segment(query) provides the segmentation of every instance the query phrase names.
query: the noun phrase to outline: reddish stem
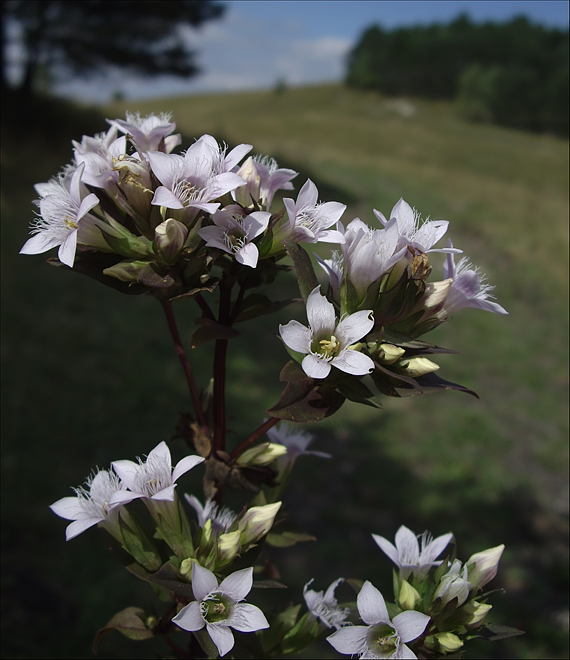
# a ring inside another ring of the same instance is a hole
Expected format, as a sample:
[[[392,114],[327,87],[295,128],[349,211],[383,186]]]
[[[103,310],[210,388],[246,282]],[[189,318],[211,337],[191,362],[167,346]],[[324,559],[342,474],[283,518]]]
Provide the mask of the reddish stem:
[[[214,432],[212,452],[221,451],[225,450],[226,419],[225,400],[226,360],[228,339],[217,339],[215,343],[214,368],[214,390],[213,394]],[[220,308],[218,321],[219,325],[230,326],[231,284],[223,281],[220,284]]]
[[[230,455],[231,459],[234,460],[254,442],[280,421],[280,418],[272,417],[267,420],[257,429],[233,450]]]

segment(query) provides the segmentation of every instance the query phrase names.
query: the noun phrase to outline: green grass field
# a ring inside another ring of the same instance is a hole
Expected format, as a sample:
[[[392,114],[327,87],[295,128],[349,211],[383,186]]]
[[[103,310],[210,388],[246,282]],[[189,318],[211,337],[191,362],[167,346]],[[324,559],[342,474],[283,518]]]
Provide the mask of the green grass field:
[[[65,544],[63,523],[46,508],[83,481],[93,466],[144,454],[172,434],[179,412],[189,408],[184,384],[158,303],[149,297],[122,296],[88,279],[46,265],[44,256],[18,256],[33,214],[34,184],[45,180],[71,159],[71,140],[106,129],[104,117],[122,117],[126,109],[142,113],[171,111],[185,143],[207,132],[232,144],[250,142],[255,152],[274,156],[281,166],[299,170],[296,191],[309,176],[317,185],[323,200],[346,202],[345,222],[357,216],[373,225],[373,207],[387,215],[400,196],[430,218],[450,220],[449,236],[495,284],[497,300],[511,313],[505,317],[467,309],[425,338],[462,353],[439,358],[442,376],[479,392],[480,401],[457,392],[387,401],[382,412],[348,403],[336,415],[313,428],[316,448],[334,454],[330,462],[308,457],[299,462],[285,501],[292,518],[320,540],[292,552],[270,552],[297,603],[304,583],[314,576],[319,590],[341,575],[369,580],[390,595],[391,566],[372,541],[370,533],[391,537],[401,523],[419,532],[456,533],[459,557],[505,542],[506,549],[495,585],[507,591],[493,600],[495,621],[527,630],[526,636],[495,644],[474,645],[468,657],[568,658],[567,447],[568,417],[568,141],[467,122],[456,119],[449,104],[419,101],[399,102],[333,85],[290,90],[176,98],[90,109],[50,102],[6,112],[2,127],[3,453],[3,658],[89,658],[91,637],[119,608],[153,603],[151,589],[124,572],[93,531]],[[230,344],[229,387],[230,424],[237,439],[256,427],[280,393],[279,371],[288,358],[276,336],[278,324],[293,317],[305,321],[299,305],[244,327],[244,335]],[[110,636],[101,643],[99,657],[155,657],[156,648]],[[183,300],[174,306],[183,336],[189,342],[198,309]],[[211,374],[211,352],[190,355],[202,386]],[[284,278],[279,294],[295,284],[293,278]],[[324,642],[317,656],[334,654]],[[185,447],[174,441],[173,454],[181,455]],[[180,487],[191,491],[191,475]]]

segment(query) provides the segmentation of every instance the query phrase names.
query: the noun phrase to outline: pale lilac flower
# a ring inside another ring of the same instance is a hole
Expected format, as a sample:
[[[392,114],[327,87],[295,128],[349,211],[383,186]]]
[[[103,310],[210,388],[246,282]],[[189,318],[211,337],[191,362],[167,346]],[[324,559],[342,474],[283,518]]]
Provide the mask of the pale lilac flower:
[[[119,119],[111,120],[107,119],[107,122],[131,137],[137,148],[140,152],[158,151],[164,139],[164,149],[168,154],[176,146],[181,143],[181,137],[179,134],[175,135],[170,135],[176,127],[176,123],[170,122],[171,113],[162,113],[158,116],[153,114],[141,118],[140,114],[127,112],[126,115],[126,121]]]
[[[294,320],[285,325],[279,325],[279,332],[286,345],[294,351],[306,355],[302,362],[302,368],[309,377],[319,379],[327,377],[333,366],[347,373],[355,375],[365,375],[374,369],[373,359],[350,347],[370,332],[373,326],[372,310],[363,310],[347,316],[337,324],[334,306],[320,292],[320,287],[316,287],[309,295],[307,301],[307,313],[309,328]]]
[[[455,559],[448,571],[441,579],[438,587],[434,594],[434,598],[440,598],[443,606],[455,598],[457,599],[457,606],[461,605],[467,600],[472,584],[468,579],[468,570],[467,565],[462,565],[460,560]]]
[[[509,314],[502,306],[489,299],[493,297],[491,293],[494,287],[486,283],[485,277],[474,267],[470,263],[466,257],[462,258],[456,266],[454,256],[451,252],[448,256],[444,265],[444,279],[451,278],[452,282],[443,307],[442,313],[447,316],[462,308],[471,307],[495,313]],[[452,241],[448,239],[448,247],[453,248]]]
[[[344,239],[339,231],[329,229],[333,224],[337,223],[346,209],[346,205],[336,202],[318,203],[318,190],[314,183],[309,179],[300,190],[296,202],[289,198],[284,198],[283,202],[289,218],[289,227],[283,227],[277,234],[280,240],[287,240],[299,243],[315,243],[319,242],[342,243]]]
[[[233,198],[244,207],[250,207],[255,202],[260,204],[265,210],[269,210],[275,193],[278,189],[287,190],[292,190],[293,186],[290,182],[298,173],[290,169],[279,168],[275,160],[267,156],[257,156],[248,158],[236,172],[247,182],[245,186],[238,189],[232,193]]]
[[[98,188],[109,189],[117,183],[119,176],[118,172],[114,171],[114,161],[126,155],[126,136],[117,137],[117,128],[113,125],[106,133],[97,134],[93,137],[84,135],[81,142],[72,141],[74,148],[74,160],[77,165],[85,164],[82,179],[84,183]]]
[[[88,478],[85,485],[74,489],[76,497],[64,497],[53,504],[49,507],[55,514],[65,519],[73,521],[66,527],[66,540],[71,540],[87,529],[100,522],[115,522],[118,509],[118,503],[112,504],[111,499],[116,493],[124,491],[125,486],[113,471],[99,470],[96,474]]]
[[[206,627],[208,634],[216,646],[220,656],[226,655],[233,647],[235,642],[230,627],[241,632],[252,632],[268,628],[269,624],[259,607],[242,602],[250,591],[253,583],[253,568],[248,568],[235,572],[227,577],[218,585],[218,581],[212,572],[194,562],[192,572],[192,589],[196,600],[184,607],[172,620],[177,625],[187,631],[196,632]]]
[[[340,299],[340,291],[344,275],[344,259],[342,253],[337,250],[333,250],[330,259],[323,259],[315,253],[312,253],[318,263],[328,276],[334,300],[338,302]],[[343,223],[338,223],[341,228]]]
[[[185,209],[189,217],[193,217],[199,209],[213,214],[221,204],[213,201],[245,184],[241,176],[230,171],[252,146],[250,145],[240,145],[226,155],[225,148],[221,148],[212,136],[204,135],[191,146],[183,156],[158,152],[147,152],[152,170],[162,185],[156,190],[151,204],[172,209]]]
[[[181,476],[197,465],[205,460],[202,456],[191,455],[187,456],[179,461],[173,470],[170,451],[164,440],[149,453],[145,462],[138,459],[138,463],[128,460],[113,461],[112,465],[115,471],[129,490],[116,493],[111,500],[112,504],[121,503],[126,503],[138,498],[145,498],[158,501],[174,501],[176,481]]]
[[[420,225],[420,216],[410,205],[401,198],[393,208],[390,217],[391,220],[396,219],[401,240],[407,245],[422,253],[433,252],[444,252],[461,253],[461,250],[449,247],[440,249],[432,248],[445,234],[450,222],[441,220],[435,221],[427,221]],[[389,223],[381,212],[374,210],[375,215],[386,227]]]
[[[32,224],[31,230],[32,236],[22,247],[19,254],[39,254],[59,246],[58,256],[60,261],[66,265],[73,267],[78,243],[104,249],[109,249],[100,232],[105,227],[112,231],[106,224],[89,213],[100,202],[94,193],[89,193],[81,179],[85,164],[83,163],[76,168],[69,167],[63,173],[48,182],[34,186],[41,198],[36,202],[40,210],[38,217]]]
[[[407,247],[397,248],[400,239],[396,220],[391,220],[384,229],[373,229],[357,218],[347,225],[346,232],[341,222],[338,226],[344,237],[344,242],[342,246],[344,269],[345,274],[355,289],[359,300],[363,299],[369,286],[380,279],[406,252]]]
[[[401,526],[396,533],[395,546],[382,536],[373,534],[372,537],[385,554],[400,568],[400,578],[407,579],[411,573],[421,578],[426,574],[432,566],[438,566],[443,562],[435,560],[447,546],[453,537],[451,532],[434,539],[427,531],[418,537],[407,527]],[[421,541],[421,550],[418,539]]]
[[[212,528],[214,535],[224,533],[230,528],[237,518],[237,514],[226,507],[220,508],[216,503],[211,500],[207,500],[204,505],[193,495],[185,494],[185,498],[188,503],[196,512],[198,519],[198,524],[202,529],[209,519],[212,524]]]
[[[205,240],[207,246],[217,248],[234,255],[239,263],[255,268],[259,257],[259,252],[257,247],[252,241],[267,228],[270,217],[270,212],[254,212],[244,216],[240,215],[241,207],[237,206],[230,206],[211,215],[214,225],[204,227],[198,230],[198,235]]]
[[[323,458],[331,458],[330,454],[318,451],[308,450],[307,449],[314,439],[314,436],[307,431],[303,430],[298,430],[296,426],[288,426],[283,421],[267,431],[267,435],[273,443],[281,444],[287,448],[287,454],[285,458],[288,462],[292,462],[298,457],[302,455],[314,455]]]
[[[326,639],[339,653],[350,655],[357,655],[361,658],[371,659],[378,658],[413,658],[417,657],[406,644],[418,638],[425,630],[431,617],[416,611],[406,611],[399,614],[392,620],[390,619],[383,596],[370,582],[366,580],[357,598],[357,605],[360,616],[366,626],[343,626]]]
[[[340,583],[344,581],[344,578],[339,578],[331,584],[325,592],[320,591],[318,592],[308,589],[308,588],[314,580],[310,580],[304,587],[303,593],[306,604],[313,616],[321,620],[323,624],[330,628],[334,627],[337,630],[345,624],[345,619],[350,613],[350,608],[340,608],[334,594],[335,590]]]

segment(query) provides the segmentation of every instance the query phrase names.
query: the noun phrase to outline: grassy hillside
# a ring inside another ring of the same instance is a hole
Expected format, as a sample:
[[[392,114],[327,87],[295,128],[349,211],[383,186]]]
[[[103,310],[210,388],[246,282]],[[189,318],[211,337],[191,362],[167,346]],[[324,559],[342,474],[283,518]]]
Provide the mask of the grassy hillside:
[[[478,391],[479,401],[456,392],[388,402],[382,412],[347,404],[336,416],[311,429],[318,437],[315,446],[334,455],[326,464],[307,457],[287,496],[292,515],[320,541],[291,554],[272,553],[295,601],[304,582],[315,575],[320,589],[340,575],[371,579],[380,588],[390,592],[390,568],[370,539],[371,532],[390,537],[402,522],[416,531],[456,532],[460,557],[503,542],[507,545],[498,582],[508,593],[495,598],[496,620],[528,631],[526,637],[476,648],[470,657],[567,657],[567,457],[568,141],[459,121],[446,103],[397,102],[332,86],[272,92],[202,96],[115,105],[98,111],[47,103],[28,122],[3,124],[2,232],[4,448],[2,472],[6,575],[5,657],[90,657],[89,636],[123,606],[153,602],[145,586],[126,575],[91,534],[64,544],[62,523],[46,507],[84,479],[91,467],[143,454],[171,435],[178,413],[188,407],[184,386],[158,305],[149,297],[123,297],[91,281],[44,265],[45,258],[18,256],[32,215],[33,183],[45,180],[71,158],[70,139],[106,129],[103,117],[123,116],[124,111],[170,111],[186,141],[207,132],[230,143],[250,142],[256,153],[273,155],[281,166],[298,169],[297,190],[310,175],[324,199],[348,203],[344,221],[358,216],[373,225],[372,207],[387,214],[400,196],[430,218],[450,220],[449,236],[486,273],[509,317],[466,309],[427,338],[463,353],[438,359],[445,377]],[[236,435],[250,430],[280,393],[278,374],[287,357],[275,336],[279,322],[304,317],[300,306],[262,320],[230,346],[230,411]],[[111,636],[101,644],[101,657],[153,657],[151,648],[123,645]],[[184,336],[189,339],[197,313],[189,302],[175,307]],[[196,358],[202,386],[210,376],[209,355]]]

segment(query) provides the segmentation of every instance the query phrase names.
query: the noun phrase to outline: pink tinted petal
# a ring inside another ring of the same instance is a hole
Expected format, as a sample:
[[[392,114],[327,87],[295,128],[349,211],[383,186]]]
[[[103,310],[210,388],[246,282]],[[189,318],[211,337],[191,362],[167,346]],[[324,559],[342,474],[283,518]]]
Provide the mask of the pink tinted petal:
[[[74,520],[85,515],[85,512],[80,505],[78,497],[65,497],[52,504],[49,508],[58,516],[68,520]]]
[[[315,184],[309,179],[308,179],[299,192],[296,205],[297,211],[307,206],[312,206],[316,204],[318,200],[318,190]]]
[[[221,625],[214,625],[207,623],[207,630],[210,637],[218,649],[221,658],[228,653],[234,646],[234,639],[233,634],[229,628]]]
[[[151,496],[151,499],[161,501],[170,501],[170,502],[174,501],[175,491],[176,484],[165,488]]]
[[[70,183],[69,191],[70,195],[75,203],[79,206],[81,199],[81,178],[83,174],[85,167],[85,162],[82,162],[77,168],[73,174]]]
[[[385,226],[388,222],[388,221],[383,214],[375,209],[373,209],[373,212],[378,220]]]
[[[29,239],[28,239],[19,252],[21,254],[40,254],[60,245],[59,238],[51,237],[45,232],[39,232],[34,235]]]
[[[305,354],[310,353],[311,334],[310,330],[297,321],[292,319],[288,324],[279,326],[279,332],[285,344],[290,348],[295,351]]]
[[[336,317],[334,307],[320,292],[320,285],[309,294],[307,301],[307,315],[310,327],[315,339],[330,338],[335,328]]]
[[[198,601],[201,601],[210,593],[218,588],[218,583],[214,574],[207,569],[202,567],[194,562],[192,572],[192,588],[194,595]]]
[[[239,187],[246,185],[246,182],[243,178],[236,174],[230,173],[223,173],[213,178],[209,183],[207,188],[208,194],[210,200],[215,199],[222,196],[228,192],[232,191]]]
[[[374,321],[372,315],[372,310],[363,310],[352,314],[342,320],[338,325],[334,333],[337,338],[343,347],[347,347],[361,339],[371,331],[374,325]]]
[[[328,223],[326,226],[327,228],[338,222],[346,209],[346,205],[342,204],[338,202],[327,202],[322,204],[319,208],[322,213],[328,215]]]
[[[111,463],[114,470],[126,487],[134,491],[135,493],[135,478],[140,469],[140,466],[132,461],[128,460],[118,460]]]
[[[73,539],[87,529],[93,526],[100,521],[96,518],[84,518],[86,519],[77,520],[68,525],[66,529],[66,541]]]
[[[344,578],[339,578],[332,583],[325,592],[324,597],[325,602],[330,601],[334,598],[334,593],[338,585],[344,581]]]
[[[294,200],[290,198],[285,198],[282,200],[284,205],[290,222],[290,226],[293,227],[295,224],[296,208]]]
[[[377,535],[373,534],[372,536],[374,540],[380,548],[396,565],[400,566],[399,560],[399,556],[398,551],[394,545],[382,536]]]
[[[447,231],[449,223],[448,221],[428,221],[421,226],[414,236],[414,242],[421,246],[425,249],[429,249],[439,241]]]
[[[161,185],[155,192],[151,204],[157,206],[163,206],[167,208],[174,209],[181,209],[185,207],[180,200],[167,188]]]
[[[368,581],[366,581],[358,595],[357,600],[357,606],[361,618],[366,624],[371,625],[381,622],[389,623],[390,619],[382,594]]]
[[[176,482],[178,478],[205,460],[204,458],[196,455],[190,455],[180,460],[174,468],[172,475],[172,483]]]
[[[263,612],[257,607],[253,605],[240,603],[235,606],[232,616],[228,619],[227,624],[236,630],[243,632],[253,632],[259,630],[268,628],[269,624]]]
[[[443,551],[447,546],[453,537],[453,533],[448,533],[435,539],[424,548],[420,555],[420,564],[432,563]]]
[[[405,643],[409,642],[419,637],[425,630],[430,619],[430,617],[419,612],[413,611],[405,611],[395,617],[392,622],[402,642]]]
[[[236,147],[230,151],[227,155],[224,160],[226,168],[228,171],[238,164],[241,159],[248,153],[253,149],[253,145],[245,144],[241,144]]]
[[[196,208],[202,210],[210,214],[212,214],[216,212],[220,206],[220,202],[210,203],[194,202],[190,202],[187,207]]]
[[[368,626],[355,626],[342,627],[334,633],[326,638],[327,640],[339,653],[352,656],[363,653],[366,647],[367,634],[369,629]]]
[[[184,160],[181,156],[159,152],[149,152],[147,155],[149,159],[151,169],[160,182],[168,189],[171,189],[174,184],[174,172],[179,169]]]
[[[209,226],[199,229],[197,232],[200,237],[205,241],[207,246],[218,248],[230,253],[233,251],[224,243],[225,230],[223,228],[216,226]]]
[[[305,357],[302,362],[302,368],[309,377],[317,379],[327,378],[331,370],[331,365],[323,360],[311,354]]]
[[[60,246],[58,252],[58,257],[61,262],[70,267],[73,267],[77,244],[77,230],[73,230],[66,238]]]
[[[398,530],[395,537],[395,544],[400,558],[405,557],[406,561],[406,564],[417,564],[419,560],[419,554],[420,554],[418,541],[416,535],[408,528],[402,525]]]
[[[374,362],[370,357],[356,350],[346,350],[339,355],[339,356],[332,359],[331,364],[338,369],[346,373],[358,376],[366,375],[374,370]]]
[[[193,601],[183,608],[171,621],[185,630],[192,632],[200,630],[204,627],[205,622],[200,612],[200,605],[198,601]]]
[[[250,591],[253,583],[253,568],[250,567],[233,573],[224,579],[219,587],[220,591],[236,602],[243,600]]]
[[[255,268],[257,264],[259,256],[259,252],[257,246],[252,243],[248,243],[238,250],[238,252],[234,255],[237,262],[246,265],[252,268]]]

